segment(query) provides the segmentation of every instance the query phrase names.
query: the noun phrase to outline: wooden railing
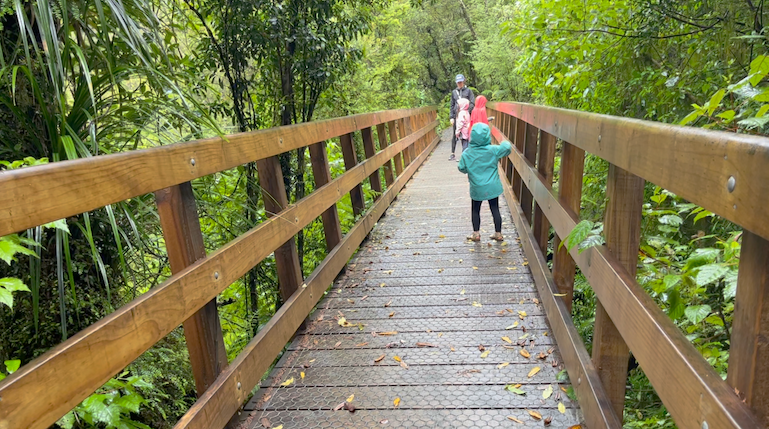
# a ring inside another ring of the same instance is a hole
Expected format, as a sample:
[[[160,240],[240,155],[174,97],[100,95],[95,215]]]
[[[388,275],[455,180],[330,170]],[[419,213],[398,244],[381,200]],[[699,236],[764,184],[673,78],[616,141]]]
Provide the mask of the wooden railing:
[[[497,142],[507,139],[514,143],[513,153],[500,166],[507,197],[551,326],[590,428],[621,427],[629,355],[631,351],[679,428],[769,428],[769,231],[769,140],[761,137],[698,129],[525,104],[489,103],[489,114],[496,117],[492,133]],[[645,179],[744,227],[727,380],[722,379],[636,281]],[[576,246],[570,251],[558,244],[578,224],[585,151],[609,161],[604,232],[606,244],[580,252]],[[570,318],[576,262],[597,296],[592,361]],[[557,195],[552,189],[556,139],[563,140]],[[555,232],[553,268],[551,272],[545,260],[551,224]]]
[[[220,428],[226,425],[404,185],[438,143],[436,109],[430,108],[385,111],[184,143],[150,149],[0,172],[0,237],[154,191],[173,277],[26,365],[0,383],[0,429],[47,428],[175,328],[183,323],[199,399],[177,424],[178,428]],[[267,212],[275,215],[213,253],[206,255],[190,180],[256,161]],[[274,251],[284,305],[228,366],[215,300],[217,295]],[[317,190],[289,206],[277,154],[309,145]],[[321,215],[329,254],[310,276],[303,278],[293,236]],[[355,213],[364,215],[343,238],[335,203],[349,192]],[[325,141],[339,136],[347,172],[332,181]],[[360,182],[367,179],[378,196],[367,212]],[[358,162],[354,146],[353,133],[361,130],[366,161]],[[372,127],[376,127],[380,150],[374,146]],[[379,173],[383,166],[386,187],[382,187]]]

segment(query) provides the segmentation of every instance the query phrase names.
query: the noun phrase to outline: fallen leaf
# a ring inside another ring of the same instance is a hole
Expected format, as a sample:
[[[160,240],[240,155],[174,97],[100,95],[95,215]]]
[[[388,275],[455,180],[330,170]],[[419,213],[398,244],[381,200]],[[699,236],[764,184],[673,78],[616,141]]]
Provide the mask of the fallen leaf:
[[[527,316],[527,313],[526,312],[521,310],[522,311],[518,311],[518,313],[522,318]]]
[[[505,390],[518,395],[524,395],[527,393],[519,388],[522,385],[518,384],[516,385],[507,385],[505,386]]]
[[[528,378],[530,378],[537,374],[541,369],[542,368],[538,366],[534,368],[528,373]]]
[[[439,238],[445,238],[445,235],[441,234],[440,236],[439,234]]]
[[[518,338],[520,339],[518,340],[523,339],[524,339],[528,337],[530,335],[527,333],[522,336]]]
[[[524,422],[512,416],[510,416],[506,417],[510,420],[520,424],[524,424]]]
[[[475,252],[475,249],[469,249],[470,252]]]
[[[530,359],[530,353],[525,349],[523,349],[519,351],[520,355],[528,359],[529,357]]]
[[[382,361],[385,357],[385,356],[383,353],[382,355],[375,359],[374,362],[377,363]]]
[[[576,425],[571,426],[567,429],[582,429],[582,425],[581,424],[578,424]]]
[[[510,344],[512,344],[512,340],[508,337],[506,336],[501,337],[502,340]]]
[[[349,402],[353,402],[354,398],[355,395],[353,394],[347,398],[346,402],[351,403]]]
[[[400,401],[401,401],[399,397],[396,397],[393,402],[395,407],[398,407],[400,403]]]
[[[542,415],[538,412],[531,410],[527,410],[530,416],[536,420],[540,420],[542,419]]]
[[[478,267],[475,266],[471,267],[475,270],[478,270]]]
[[[466,291],[465,291],[464,287],[460,292],[460,295],[464,295]]]
[[[380,424],[385,425],[389,423],[389,420],[388,419],[384,419],[380,421]]]
[[[260,420],[260,421],[263,428],[271,428],[271,422],[265,417]]]
[[[290,385],[294,382],[294,378],[293,377],[289,379],[282,383],[281,382],[281,386],[282,386],[286,387]]]
[[[396,331],[389,331],[387,332],[382,332],[377,334],[377,335],[384,336],[391,336],[396,335],[399,333]]]
[[[454,347],[450,347],[450,351],[453,352],[455,352],[456,351]]]
[[[348,410],[350,413],[354,413],[356,409],[354,405],[348,402],[347,401],[344,405],[344,409]]]
[[[566,408],[564,404],[563,403],[559,403],[558,405],[558,409],[560,413],[565,414],[566,410]]]
[[[386,282],[385,284],[384,282],[380,284],[379,287],[385,287],[386,286]]]
[[[401,362],[402,361],[400,357],[398,356],[394,356],[393,359],[398,362]]]
[[[430,343],[418,342],[416,344],[417,347],[437,347],[437,346]]]
[[[389,313],[388,317],[391,318],[395,315],[395,312],[390,312],[392,313]]]
[[[360,301],[363,301],[367,299],[368,297],[368,295],[366,295],[362,297]]]
[[[283,429],[283,425],[280,425],[273,428],[274,429]]]
[[[539,305],[540,303],[540,302],[537,298],[533,298],[532,301],[535,303],[533,304]]]
[[[568,392],[568,389],[564,387],[560,387],[560,389],[564,392]]]
[[[363,347],[369,344],[367,343],[369,342],[364,342],[362,343],[356,344],[356,347]]]
[[[305,378],[305,372],[300,372],[300,376],[302,380]]]
[[[490,351],[488,350],[485,351],[479,356],[484,359],[489,355]]]
[[[445,269],[442,268],[438,269],[438,273],[442,273],[444,270]]]
[[[552,422],[552,417],[547,417],[546,419],[545,417],[544,424],[545,426],[549,426]]]
[[[445,334],[441,333],[438,333],[438,336],[439,338],[443,336]]]
[[[337,411],[341,410],[344,407],[346,403],[344,402],[343,402],[339,404],[332,410]]]
[[[552,386],[549,386],[544,390],[542,395],[543,399],[549,399],[550,396],[552,396],[553,390]]]
[[[405,361],[401,361],[400,364],[401,367],[408,370],[409,366]]]
[[[482,307],[482,304],[481,304],[476,301],[475,300],[472,304],[472,306],[477,307]]]
[[[337,342],[334,346],[334,348],[336,348],[340,346],[342,342],[341,341]]]
[[[538,356],[536,357],[541,360],[545,360],[547,357],[547,356],[544,352],[540,352]]]
[[[566,294],[562,294],[558,293],[556,294],[552,294],[557,297],[563,297],[568,295]]]
[[[497,367],[499,369],[501,369],[509,365],[509,362],[502,362],[504,363],[500,363]]]
[[[517,267],[506,267],[508,271],[509,270],[517,270]]]
[[[391,305],[392,301],[391,299],[390,301],[388,301],[385,305],[384,303],[384,307],[389,307]]]
[[[485,348],[481,343],[478,347],[479,351],[483,352],[484,350],[485,352]]]
[[[526,261],[522,263],[522,266],[527,266],[528,265],[528,261]]]

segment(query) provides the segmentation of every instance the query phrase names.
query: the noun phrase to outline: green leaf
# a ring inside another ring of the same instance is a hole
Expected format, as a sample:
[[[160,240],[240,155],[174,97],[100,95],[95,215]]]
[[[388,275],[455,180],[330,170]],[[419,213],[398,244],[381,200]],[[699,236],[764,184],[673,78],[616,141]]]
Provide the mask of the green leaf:
[[[591,247],[603,245],[605,241],[601,235],[590,235],[584,240],[579,244],[579,253],[581,253],[585,250]]]
[[[735,297],[737,288],[738,270],[736,269],[730,269],[728,273],[724,277],[725,286],[723,291],[723,295],[725,300],[729,300]]]
[[[734,110],[729,110],[716,115],[716,117],[726,120],[724,121],[727,123],[731,122],[734,118],[736,114]]]
[[[698,305],[696,306],[692,306],[686,307],[685,312],[686,317],[691,323],[696,325],[706,318],[710,314],[712,310],[709,305]]]
[[[9,240],[5,239],[0,239],[0,258],[10,265],[11,261],[15,261],[16,260],[14,256],[17,253],[28,254],[26,255],[36,256],[35,252],[27,248]]]
[[[687,260],[685,268],[686,270],[698,267],[707,264],[714,262],[717,257],[719,256],[720,252],[718,249],[712,248],[705,248],[701,249],[697,249],[691,254]]]
[[[692,112],[679,122],[679,125],[686,125],[694,121],[700,116],[701,116],[701,112],[696,110]]]
[[[141,405],[145,402],[143,398],[137,394],[133,393],[122,396],[114,401],[113,405],[123,408],[131,412],[138,413]]]
[[[724,325],[723,320],[718,316],[714,314],[709,316],[705,319],[705,322],[714,325],[723,327]]]
[[[708,115],[712,115],[719,106],[726,93],[725,89],[721,89],[715,93],[711,98],[708,103],[708,110],[707,108]],[[766,62],[769,63],[769,60]]]
[[[69,228],[66,222],[66,219],[60,219],[53,222],[44,225],[43,224],[44,228],[53,229],[58,229],[64,231],[69,234],[70,232]]]
[[[515,385],[510,384],[505,386],[505,390],[510,391],[508,392],[514,393],[520,395],[524,395],[527,393],[526,392],[518,388],[514,387]]]
[[[685,310],[685,306],[680,296],[678,289],[673,289],[668,296],[667,302],[669,306],[668,310],[668,314],[671,319],[676,320],[683,316]]]
[[[0,278],[0,287],[4,287],[6,289],[11,292],[18,291],[23,291],[30,292],[27,286],[18,278],[13,278],[8,277],[4,278]]]
[[[4,304],[8,306],[8,307],[12,309],[13,307],[13,297],[11,292],[4,288],[0,288],[0,304]]]
[[[583,220],[577,224],[571,232],[567,235],[562,243],[563,246],[564,242],[569,251],[576,245],[577,245],[583,241],[587,238],[594,225],[591,221]]]
[[[760,118],[764,116],[769,110],[769,104],[763,104],[756,114],[755,117]]]
[[[696,283],[700,286],[705,286],[718,280],[722,278],[729,270],[729,268],[723,265],[719,264],[709,264],[700,267],[695,278]]]
[[[753,60],[750,65],[750,77],[749,81],[754,87],[760,83],[763,78],[769,73],[769,57],[763,56],[765,55],[760,55]]]
[[[683,219],[680,217],[676,215],[672,215],[668,214],[670,215],[664,215],[659,218],[659,222],[663,224],[674,226],[679,226],[683,223]]]
[[[6,368],[6,372],[8,372],[8,374],[12,374],[20,368],[21,362],[20,360],[6,360],[4,363]]]
[[[761,117],[757,117],[749,118],[739,121],[738,124],[744,126],[748,129],[763,128],[769,121],[769,116],[765,116]]]
[[[678,275],[666,275],[663,279],[664,291],[667,291],[674,287],[679,283],[681,282],[682,278],[682,276]]]
[[[693,223],[696,223],[697,221],[706,217],[710,217],[714,216],[712,212],[706,210],[702,210],[696,215],[693,221]]]
[[[74,411],[70,411],[58,420],[56,423],[60,428],[65,429],[72,429],[74,426],[75,422],[75,418]]]

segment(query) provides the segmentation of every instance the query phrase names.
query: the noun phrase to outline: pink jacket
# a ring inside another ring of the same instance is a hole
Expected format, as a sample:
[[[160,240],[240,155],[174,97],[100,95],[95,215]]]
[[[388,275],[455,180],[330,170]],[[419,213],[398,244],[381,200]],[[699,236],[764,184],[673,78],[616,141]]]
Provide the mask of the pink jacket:
[[[469,140],[470,136],[470,123],[469,104],[469,100],[464,98],[460,98],[457,102],[458,108],[456,123],[456,137],[466,140]]]

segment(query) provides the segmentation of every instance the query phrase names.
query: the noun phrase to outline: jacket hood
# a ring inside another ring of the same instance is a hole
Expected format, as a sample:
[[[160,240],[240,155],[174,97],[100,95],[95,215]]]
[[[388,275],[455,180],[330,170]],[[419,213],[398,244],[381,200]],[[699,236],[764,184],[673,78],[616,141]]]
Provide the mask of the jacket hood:
[[[469,110],[469,100],[465,98],[460,98],[457,102],[458,107],[460,111],[465,111]]]
[[[487,101],[486,97],[482,95],[479,96],[475,98],[475,109],[481,109],[486,107]]]
[[[478,147],[490,145],[491,143],[491,134],[489,126],[483,123],[478,123],[473,125],[471,133],[470,144],[472,146],[478,146]]]

